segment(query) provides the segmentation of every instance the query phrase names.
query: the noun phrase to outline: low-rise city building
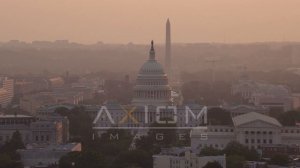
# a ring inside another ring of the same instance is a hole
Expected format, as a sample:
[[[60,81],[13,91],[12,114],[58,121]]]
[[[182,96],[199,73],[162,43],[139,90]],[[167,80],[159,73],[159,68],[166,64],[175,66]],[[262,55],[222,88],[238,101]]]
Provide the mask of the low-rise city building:
[[[270,110],[266,107],[262,106],[246,105],[238,105],[234,106],[231,106],[223,107],[231,113],[231,117],[233,117],[244,114],[249,113],[255,111],[255,112],[268,115],[269,111]]]
[[[48,91],[50,88],[50,84],[46,77],[38,76],[30,76],[28,77],[16,77],[15,84],[15,93],[20,96],[32,93],[35,93],[44,91]]]
[[[63,137],[69,137],[64,130],[64,124],[62,120],[39,120],[33,116],[23,115],[15,114],[17,115],[10,115],[0,114],[0,144],[3,144],[11,139],[14,132],[19,131],[22,137],[23,142],[26,144],[32,143],[43,144],[60,144],[68,140]]]
[[[70,104],[77,105],[85,99],[85,98],[88,99],[92,97],[91,94],[87,95],[82,91],[77,91],[65,89],[61,89],[50,92],[41,92],[33,94],[26,95],[20,99],[20,108],[25,111],[28,112],[32,115],[36,115],[37,110],[42,107],[45,106],[49,105],[66,104]]]
[[[153,168],[201,168],[205,166],[208,162],[217,162],[224,168],[226,168],[226,159],[225,155],[215,156],[197,156],[197,154],[193,152],[190,148],[169,148],[167,149],[162,149],[161,153],[157,155],[153,155]]]
[[[37,110],[37,109],[43,106],[48,105],[55,104],[55,99],[51,96],[49,92],[41,92],[39,93],[31,94],[23,96],[20,100],[20,109],[27,112],[32,115],[36,115],[35,114]]]
[[[240,95],[250,103],[256,106],[261,106],[266,107],[270,109],[270,111],[287,111],[292,109],[293,107],[293,98],[291,93],[289,89],[286,87],[282,85],[278,85],[262,83],[256,82],[249,79],[242,79],[237,82],[237,83],[233,85],[231,91],[232,95]]]
[[[56,167],[59,163],[60,158],[70,152],[80,152],[81,150],[81,144],[79,143],[67,143],[69,144],[54,145],[50,145],[44,146],[32,144],[26,146],[26,149],[22,149],[18,150],[18,154],[19,153],[21,157],[21,161],[23,164],[25,168],[38,167],[47,167],[52,165],[56,165]]]
[[[7,107],[11,102],[14,96],[14,80],[12,79],[10,79],[6,77],[2,79],[0,77],[0,107],[3,108]]]
[[[285,154],[291,156],[296,156],[300,155],[300,146],[298,145],[291,145],[275,144],[271,144],[269,145],[265,145],[261,147],[262,155],[262,157],[269,158],[270,158],[275,155],[281,154]]]

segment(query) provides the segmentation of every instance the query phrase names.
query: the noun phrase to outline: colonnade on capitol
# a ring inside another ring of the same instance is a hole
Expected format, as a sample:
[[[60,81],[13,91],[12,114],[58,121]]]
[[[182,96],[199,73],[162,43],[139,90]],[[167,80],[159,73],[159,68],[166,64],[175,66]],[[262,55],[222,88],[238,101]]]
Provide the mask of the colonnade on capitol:
[[[161,90],[156,91],[150,90],[152,91],[135,91],[135,95],[133,95],[137,98],[152,99],[165,99],[170,97],[171,96],[169,91]]]

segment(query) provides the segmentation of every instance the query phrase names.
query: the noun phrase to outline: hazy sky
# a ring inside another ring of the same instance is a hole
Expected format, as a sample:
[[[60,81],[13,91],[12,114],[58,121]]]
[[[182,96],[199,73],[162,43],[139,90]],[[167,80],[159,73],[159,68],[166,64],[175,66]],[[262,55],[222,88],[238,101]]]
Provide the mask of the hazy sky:
[[[7,41],[13,39],[28,41],[39,40],[45,40],[68,39],[72,41],[84,43],[94,43],[98,41],[102,41],[106,43],[126,43],[130,42],[139,43],[147,43],[152,39],[159,43],[164,42],[165,34],[165,21],[169,16],[172,26],[172,40],[176,42],[242,42],[265,41],[300,41],[300,0],[0,0],[0,41]]]

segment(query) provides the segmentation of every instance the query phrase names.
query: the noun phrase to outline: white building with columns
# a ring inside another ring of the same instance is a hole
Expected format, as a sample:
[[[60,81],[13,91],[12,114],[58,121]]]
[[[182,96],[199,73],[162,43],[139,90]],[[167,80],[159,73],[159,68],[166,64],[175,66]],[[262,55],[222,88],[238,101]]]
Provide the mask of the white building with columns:
[[[258,149],[264,145],[276,144],[295,145],[300,145],[300,127],[286,127],[281,125],[276,119],[266,115],[254,112],[241,115],[232,118],[233,122],[233,125],[209,125],[206,130],[200,129],[196,129],[192,130],[191,135],[191,145],[193,149],[200,149],[206,147],[212,147],[216,148],[221,149],[225,148],[227,144],[231,141],[236,141],[250,148]],[[203,134],[207,135],[207,139],[203,139]]]

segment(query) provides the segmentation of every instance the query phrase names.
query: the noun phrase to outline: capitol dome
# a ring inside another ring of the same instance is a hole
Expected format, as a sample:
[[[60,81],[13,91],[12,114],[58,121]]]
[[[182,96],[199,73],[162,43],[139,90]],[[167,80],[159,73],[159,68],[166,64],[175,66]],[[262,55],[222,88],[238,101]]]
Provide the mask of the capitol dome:
[[[144,63],[139,72],[139,74],[165,74],[163,69],[162,65],[155,60],[153,60],[149,59],[148,61]]]
[[[171,101],[171,90],[169,85],[168,84],[168,79],[166,74],[163,69],[162,65],[156,61],[155,56],[155,52],[154,48],[153,41],[151,43],[151,47],[149,55],[149,59],[144,63],[142,67],[141,67],[136,80],[136,84],[134,88],[134,97],[132,101],[132,104],[137,106],[144,105],[170,105]]]

